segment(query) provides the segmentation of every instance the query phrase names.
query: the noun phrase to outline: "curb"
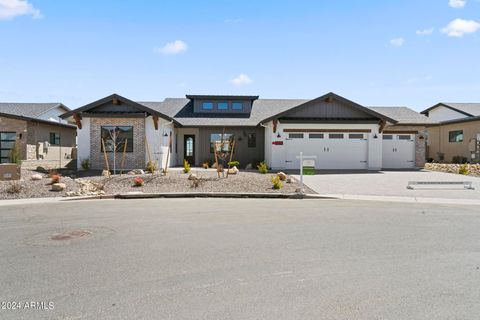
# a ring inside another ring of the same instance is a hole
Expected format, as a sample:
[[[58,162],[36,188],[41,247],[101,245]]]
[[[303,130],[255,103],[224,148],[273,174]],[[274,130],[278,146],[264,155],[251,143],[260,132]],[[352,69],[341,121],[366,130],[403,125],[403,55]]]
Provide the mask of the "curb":
[[[187,193],[131,193],[117,194],[113,197],[116,199],[137,199],[160,198],[256,198],[279,199],[332,199],[332,197],[318,196],[312,197],[309,195],[294,193],[283,194],[277,193],[229,193],[207,192],[189,192]]]

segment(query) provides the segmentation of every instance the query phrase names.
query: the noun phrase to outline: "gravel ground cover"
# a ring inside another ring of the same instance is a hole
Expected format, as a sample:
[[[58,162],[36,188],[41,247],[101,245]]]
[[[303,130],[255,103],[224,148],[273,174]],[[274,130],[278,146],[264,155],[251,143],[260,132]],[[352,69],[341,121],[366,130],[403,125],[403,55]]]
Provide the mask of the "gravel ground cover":
[[[231,175],[227,178],[218,178],[217,172],[210,170],[193,169],[188,175],[179,170],[171,170],[166,176],[159,173],[138,175],[113,175],[109,178],[88,172],[67,172],[61,173],[61,183],[66,183],[66,189],[58,192],[51,191],[50,179],[47,173],[41,173],[44,179],[36,181],[31,180],[32,175],[39,172],[28,170],[22,170],[22,178],[19,182],[0,181],[0,199],[38,198],[43,197],[63,197],[78,193],[75,195],[89,195],[89,193],[83,193],[81,182],[101,186],[101,194],[114,194],[130,192],[158,193],[171,192],[206,192],[271,193],[294,193],[299,186],[298,180],[292,179],[292,183],[283,182],[283,188],[276,190],[272,188],[271,178],[275,173],[261,174],[254,172],[243,171],[236,175]],[[188,179],[190,173],[195,174],[200,181],[197,187],[193,187],[193,182]],[[144,186],[134,187],[134,177],[141,177],[144,181]],[[17,192],[11,192],[15,183],[21,187]],[[312,190],[305,188],[306,193],[316,193]]]

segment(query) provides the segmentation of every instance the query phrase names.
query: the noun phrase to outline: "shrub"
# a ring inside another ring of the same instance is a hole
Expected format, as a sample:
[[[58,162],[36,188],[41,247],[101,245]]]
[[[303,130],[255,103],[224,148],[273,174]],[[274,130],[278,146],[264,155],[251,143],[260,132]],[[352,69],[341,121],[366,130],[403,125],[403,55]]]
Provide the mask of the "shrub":
[[[9,157],[9,161],[10,163],[14,163],[18,165],[21,165],[21,157],[17,142],[15,142],[13,147],[10,151]]]
[[[230,167],[239,166],[240,162],[238,161],[231,161],[229,162],[228,163],[228,164]]]
[[[52,174],[51,177],[51,184],[58,183],[60,182],[61,176],[57,174]]]
[[[183,168],[184,173],[189,173],[191,168],[190,169],[190,165],[187,160],[184,160],[184,170]]]
[[[276,176],[272,176],[271,180],[273,185],[273,189],[280,189],[284,186],[283,185],[279,176],[275,175]]]
[[[265,174],[268,173],[268,169],[266,164],[263,160],[259,165],[257,165],[258,172],[261,174]]]
[[[458,173],[464,175],[468,175],[469,173],[468,166],[467,164],[463,164],[459,166]]]
[[[156,162],[151,160],[149,161],[148,162],[146,167],[146,171],[150,173],[153,173],[158,170],[158,167]]]
[[[20,193],[23,188],[17,181],[12,181],[9,187],[7,188],[6,192],[10,194],[15,194]]]
[[[144,180],[140,177],[135,177],[134,180],[134,185],[135,187],[139,187],[144,186]]]
[[[202,166],[204,169],[208,169],[210,166],[210,164],[208,160],[206,161],[204,161],[202,165]]]
[[[467,162],[467,158],[462,156],[454,156],[452,159],[452,163],[457,164],[463,164]]]
[[[81,166],[83,170],[89,170],[90,168],[90,163],[88,158],[86,158],[81,161]]]

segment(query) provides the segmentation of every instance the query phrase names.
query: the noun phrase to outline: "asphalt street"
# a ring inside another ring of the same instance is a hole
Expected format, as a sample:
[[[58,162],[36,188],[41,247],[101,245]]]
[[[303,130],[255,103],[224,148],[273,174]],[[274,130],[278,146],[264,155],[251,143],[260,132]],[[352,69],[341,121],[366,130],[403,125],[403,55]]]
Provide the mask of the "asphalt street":
[[[331,200],[203,199],[157,199],[153,200],[110,200],[52,203],[32,203],[0,207],[0,319],[324,319],[478,319],[480,314],[480,208],[473,206]]]

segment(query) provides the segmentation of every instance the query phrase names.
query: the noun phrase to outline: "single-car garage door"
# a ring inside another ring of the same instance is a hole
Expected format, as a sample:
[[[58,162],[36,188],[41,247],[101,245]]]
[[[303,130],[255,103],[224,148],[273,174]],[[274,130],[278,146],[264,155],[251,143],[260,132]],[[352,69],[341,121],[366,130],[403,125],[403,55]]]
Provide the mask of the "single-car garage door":
[[[296,158],[302,151],[304,155],[311,155],[316,156],[315,163],[316,169],[367,169],[367,146],[366,133],[329,132],[309,132],[295,133],[288,133],[285,142],[286,160],[285,169],[299,169],[300,165],[299,159]]]
[[[382,148],[383,156],[383,163],[382,167],[387,169],[415,168],[415,134],[383,134],[383,144]]]

